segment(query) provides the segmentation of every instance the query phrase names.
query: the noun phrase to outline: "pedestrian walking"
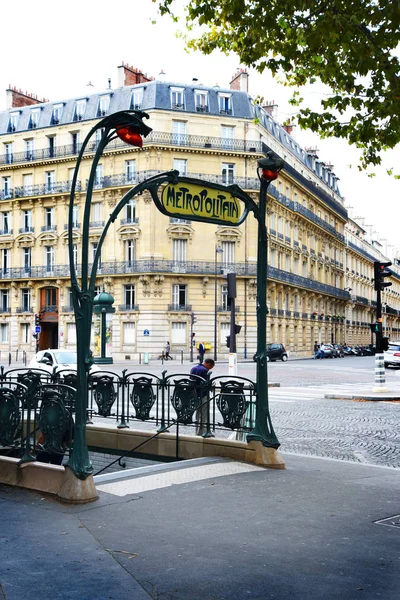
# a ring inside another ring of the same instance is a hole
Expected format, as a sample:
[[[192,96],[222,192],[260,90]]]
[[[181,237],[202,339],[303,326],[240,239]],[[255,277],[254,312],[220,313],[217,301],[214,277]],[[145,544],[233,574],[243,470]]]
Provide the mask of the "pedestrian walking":
[[[170,344],[168,340],[167,342],[164,351],[164,359],[167,360],[169,359],[172,360],[172,357],[170,355]]]
[[[207,417],[208,413],[207,398],[207,388],[205,384],[199,383],[196,380],[196,391],[201,404],[201,405],[196,411],[196,435],[202,435],[207,432]],[[212,359],[206,359],[203,363],[193,366],[190,371],[190,375],[196,375],[201,377],[207,381],[209,375],[209,371],[214,367],[215,363]]]
[[[199,364],[203,364],[204,360],[205,351],[205,347],[204,342],[200,342],[199,344],[198,351],[198,356]]]
[[[317,342],[318,341],[315,341],[314,346],[314,359],[318,359],[319,357],[319,350],[320,348]]]
[[[320,347],[320,358],[323,359],[325,354],[325,346],[323,342]]]

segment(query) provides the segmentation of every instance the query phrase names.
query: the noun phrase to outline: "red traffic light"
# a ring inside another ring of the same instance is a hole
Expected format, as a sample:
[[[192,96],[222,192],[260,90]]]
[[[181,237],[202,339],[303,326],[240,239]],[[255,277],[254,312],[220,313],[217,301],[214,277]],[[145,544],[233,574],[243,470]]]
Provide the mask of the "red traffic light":
[[[274,171],[267,169],[262,169],[262,177],[268,181],[272,181],[278,178],[279,171]]]
[[[131,145],[136,146],[142,148],[143,142],[142,138],[140,134],[137,129],[133,127],[127,126],[128,127],[116,128],[116,132],[119,138],[123,141]]]

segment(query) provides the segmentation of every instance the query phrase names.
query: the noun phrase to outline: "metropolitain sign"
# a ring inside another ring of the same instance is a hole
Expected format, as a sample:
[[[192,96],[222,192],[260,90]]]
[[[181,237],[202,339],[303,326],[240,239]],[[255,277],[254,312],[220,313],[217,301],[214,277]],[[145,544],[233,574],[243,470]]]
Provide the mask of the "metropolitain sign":
[[[244,221],[248,213],[248,209],[245,202],[246,194],[235,186],[226,187],[190,178],[179,177],[172,182],[169,182],[163,187],[159,196],[153,193],[153,197],[160,211],[169,216],[189,220],[195,220],[210,223],[238,226]]]

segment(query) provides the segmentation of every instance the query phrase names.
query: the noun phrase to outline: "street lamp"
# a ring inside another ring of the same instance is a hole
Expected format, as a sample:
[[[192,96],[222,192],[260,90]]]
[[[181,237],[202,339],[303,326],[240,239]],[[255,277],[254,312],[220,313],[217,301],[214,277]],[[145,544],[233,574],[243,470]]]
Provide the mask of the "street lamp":
[[[217,264],[218,254],[223,253],[223,249],[219,246],[215,244],[215,250],[214,273],[214,362],[218,361],[217,360]]]
[[[260,181],[259,204],[254,214],[258,222],[257,278],[257,350],[256,383],[257,387],[255,428],[247,436],[247,441],[261,441],[264,446],[277,449],[280,444],[273,429],[269,412],[268,393],[266,344],[267,294],[267,239],[266,216],[267,191],[270,183],[276,179],[285,162],[269,151],[263,159],[258,160],[257,173]]]

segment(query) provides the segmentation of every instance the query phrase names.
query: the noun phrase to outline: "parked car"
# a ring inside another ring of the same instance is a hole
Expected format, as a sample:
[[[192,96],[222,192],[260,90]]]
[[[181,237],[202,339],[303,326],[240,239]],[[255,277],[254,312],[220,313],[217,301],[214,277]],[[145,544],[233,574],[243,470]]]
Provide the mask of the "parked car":
[[[341,358],[344,357],[344,353],[343,348],[340,344],[333,344],[333,349],[335,357]]]
[[[38,352],[31,360],[28,365],[30,367],[44,370],[52,374],[55,366],[56,368],[56,372],[66,369],[77,370],[77,356],[76,352],[64,350],[52,349],[46,349]],[[92,365],[90,369],[90,373],[98,372],[101,369],[96,365]]]
[[[391,366],[395,366],[400,367],[400,342],[389,342],[388,350],[384,352],[384,364],[385,368]]]
[[[330,344],[324,344],[324,358],[331,358],[336,357],[336,353],[333,348],[334,347]]]
[[[288,355],[283,344],[271,343],[266,346],[267,361],[275,362],[276,360],[280,360],[284,362],[288,360]],[[256,361],[258,355],[254,353],[253,360]]]

